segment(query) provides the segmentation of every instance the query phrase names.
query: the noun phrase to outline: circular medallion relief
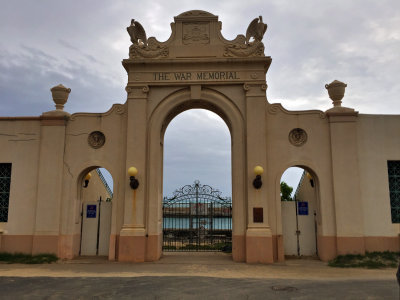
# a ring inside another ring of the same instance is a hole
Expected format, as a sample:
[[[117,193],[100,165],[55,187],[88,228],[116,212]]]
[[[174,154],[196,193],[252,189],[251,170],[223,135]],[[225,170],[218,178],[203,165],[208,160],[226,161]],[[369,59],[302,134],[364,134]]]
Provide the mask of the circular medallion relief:
[[[97,149],[101,147],[105,144],[105,136],[102,132],[98,131],[94,131],[90,133],[88,137],[88,142],[91,147]]]
[[[307,142],[307,134],[303,129],[299,128],[294,128],[296,129],[292,129],[289,134],[289,142],[295,146],[301,146]]]

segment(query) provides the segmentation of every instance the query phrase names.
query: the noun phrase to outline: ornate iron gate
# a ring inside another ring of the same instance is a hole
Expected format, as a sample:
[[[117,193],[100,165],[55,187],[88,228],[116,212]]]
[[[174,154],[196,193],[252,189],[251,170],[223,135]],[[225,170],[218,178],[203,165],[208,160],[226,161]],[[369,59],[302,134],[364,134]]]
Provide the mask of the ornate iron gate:
[[[163,202],[163,251],[231,251],[232,227],[232,202],[230,197],[221,198],[221,192],[207,185],[201,185],[199,181],[195,181],[193,185],[186,185],[174,192],[172,198],[164,197]]]

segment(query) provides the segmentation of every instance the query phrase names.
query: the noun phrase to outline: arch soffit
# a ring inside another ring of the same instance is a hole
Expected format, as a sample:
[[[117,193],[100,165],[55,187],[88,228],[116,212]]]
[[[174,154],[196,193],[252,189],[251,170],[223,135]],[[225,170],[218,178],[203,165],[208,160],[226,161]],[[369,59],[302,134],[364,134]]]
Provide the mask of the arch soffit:
[[[114,182],[115,180],[115,175],[116,173],[111,164],[106,161],[92,160],[88,160],[75,166],[71,168],[68,172],[69,173],[73,176],[71,180],[77,180],[78,183],[83,177],[85,172],[87,172],[93,170],[97,168],[105,168],[111,175],[113,179]]]
[[[205,109],[213,112],[222,118],[228,127],[232,138],[234,134],[243,133],[244,127],[244,119],[239,109],[234,102],[225,95],[215,90],[208,88],[203,88],[201,91],[201,95],[200,99],[192,99],[190,89],[188,88],[183,88],[168,95],[154,108],[150,115],[149,122],[150,136],[154,130],[154,132],[159,132],[162,139],[167,127],[174,117],[183,112],[190,109]]]
[[[318,177],[319,170],[312,162],[303,160],[296,160],[285,163],[284,165],[281,166],[281,167],[276,174],[277,174],[277,178],[280,179],[280,178],[287,169],[293,167],[297,167],[302,168],[310,172],[317,177]]]
[[[292,161],[284,164],[278,171],[276,174],[275,178],[276,186],[280,186],[280,181],[283,174],[288,168],[293,167],[298,167],[310,172],[313,177],[316,181],[317,184],[320,185],[320,180],[318,176],[319,172],[318,168],[312,163],[308,161],[298,160],[294,161]],[[277,189],[276,192],[278,195],[281,189]]]
[[[113,182],[114,186],[113,191],[114,195],[116,195],[117,190],[115,189],[116,183],[115,171],[113,170],[112,165],[105,161],[93,160],[88,160],[76,166],[71,170],[68,171],[73,175],[71,181],[71,187],[74,189],[70,191],[73,193],[70,195],[76,195],[77,199],[80,199],[80,192],[79,192],[81,184],[86,173],[92,171],[97,168],[105,168],[111,175]]]

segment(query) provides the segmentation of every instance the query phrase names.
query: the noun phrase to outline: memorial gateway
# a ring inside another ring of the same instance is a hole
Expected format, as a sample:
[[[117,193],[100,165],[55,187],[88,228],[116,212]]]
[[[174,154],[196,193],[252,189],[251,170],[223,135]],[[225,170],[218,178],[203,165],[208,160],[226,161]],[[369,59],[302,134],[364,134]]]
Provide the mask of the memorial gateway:
[[[132,262],[155,261],[162,256],[163,231],[162,194],[163,176],[163,142],[165,130],[172,119],[185,110],[196,108],[206,109],[216,113],[225,121],[231,133],[232,177],[232,257],[234,261],[253,263],[271,263],[284,260],[285,244],[279,180],[286,169],[293,166],[303,167],[312,183],[315,198],[316,242],[319,259],[326,261],[340,254],[390,250],[400,251],[400,115],[364,115],[342,104],[346,84],[336,80],[326,85],[328,102],[332,100],[332,108],[326,111],[288,111],[278,103],[270,103],[267,99],[266,74],[271,63],[271,57],[265,56],[263,40],[267,27],[260,16],[251,22],[245,35],[239,35],[233,40],[224,39],[218,17],[208,12],[193,10],[175,16],[170,37],[165,43],[147,36],[139,22],[133,19],[127,30],[132,42],[128,58],[121,61],[128,75],[126,103],[113,105],[106,113],[67,113],[63,108],[71,90],[61,85],[51,88],[56,108],[39,116],[25,117],[0,117],[0,252],[55,253],[61,258],[71,259],[82,254],[102,254],[113,260]],[[82,206],[91,194],[96,186],[101,188],[101,175],[93,170],[100,167],[107,168],[114,180],[113,194],[104,189],[101,216],[97,204]],[[94,221],[101,225],[100,244],[95,252],[86,251],[84,244],[97,237],[86,232]],[[89,225],[82,224],[85,218]]]

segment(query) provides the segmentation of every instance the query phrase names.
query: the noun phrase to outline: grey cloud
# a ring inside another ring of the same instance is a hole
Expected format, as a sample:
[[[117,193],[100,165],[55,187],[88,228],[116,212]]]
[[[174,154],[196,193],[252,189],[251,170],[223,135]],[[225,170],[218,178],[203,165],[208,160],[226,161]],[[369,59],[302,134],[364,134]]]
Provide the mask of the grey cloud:
[[[6,57],[0,56],[0,73],[2,74],[0,84],[0,115],[39,115],[45,111],[52,110],[54,105],[51,99],[50,87],[62,83],[72,89],[69,101],[64,109],[70,112],[83,111],[105,111],[109,109],[114,102],[125,102],[125,91],[112,85],[108,82],[104,82],[103,78],[99,78],[90,68],[72,61],[66,61],[59,59],[40,50],[30,47],[22,47],[22,52]]]

